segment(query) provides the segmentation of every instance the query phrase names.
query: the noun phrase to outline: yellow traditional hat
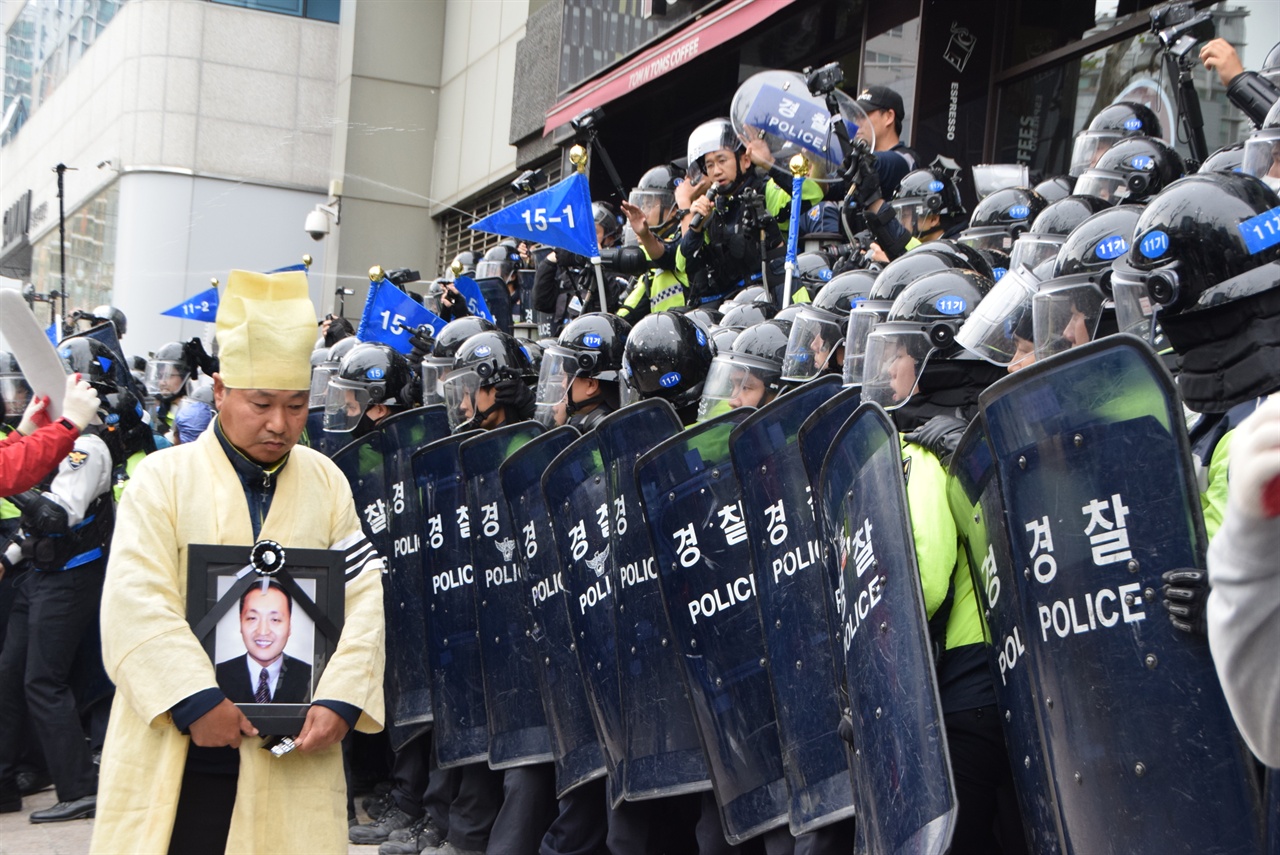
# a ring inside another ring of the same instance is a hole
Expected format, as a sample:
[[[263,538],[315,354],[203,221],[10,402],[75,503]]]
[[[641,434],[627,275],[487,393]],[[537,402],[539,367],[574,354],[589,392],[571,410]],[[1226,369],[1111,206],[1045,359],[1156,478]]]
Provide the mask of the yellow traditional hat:
[[[225,291],[220,299],[216,320],[216,334],[219,347],[220,375],[226,387],[239,389],[310,390],[310,357],[317,334],[316,312],[310,298],[305,272],[299,271],[266,274],[234,269],[228,277]]]

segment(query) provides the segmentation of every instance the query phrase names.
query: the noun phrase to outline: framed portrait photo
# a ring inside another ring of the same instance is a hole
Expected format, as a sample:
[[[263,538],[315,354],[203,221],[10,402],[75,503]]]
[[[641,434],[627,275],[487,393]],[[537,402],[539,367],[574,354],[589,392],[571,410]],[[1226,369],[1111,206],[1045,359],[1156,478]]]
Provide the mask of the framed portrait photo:
[[[342,627],[345,604],[343,554],[339,551],[312,549],[285,549],[268,540],[249,546],[193,544],[188,547],[187,619],[214,665],[219,687],[246,715],[263,736],[296,736],[301,730],[321,674],[337,646]]]

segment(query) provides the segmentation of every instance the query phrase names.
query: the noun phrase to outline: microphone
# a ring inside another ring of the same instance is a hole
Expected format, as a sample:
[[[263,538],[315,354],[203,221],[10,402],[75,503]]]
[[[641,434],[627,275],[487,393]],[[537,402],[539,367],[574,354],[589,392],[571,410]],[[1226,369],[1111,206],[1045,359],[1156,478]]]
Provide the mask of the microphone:
[[[690,229],[695,230],[700,229],[705,218],[702,213],[696,213],[690,221]],[[710,201],[714,201],[716,197],[720,192],[719,185],[713,184],[711,188],[707,191],[705,198]]]

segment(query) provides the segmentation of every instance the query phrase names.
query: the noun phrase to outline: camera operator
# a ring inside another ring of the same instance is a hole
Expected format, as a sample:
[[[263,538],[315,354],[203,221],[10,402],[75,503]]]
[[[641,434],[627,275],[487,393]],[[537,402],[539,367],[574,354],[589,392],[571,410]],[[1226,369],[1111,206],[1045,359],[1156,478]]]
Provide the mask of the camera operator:
[[[556,336],[568,321],[581,314],[598,311],[616,312],[628,287],[624,280],[620,285],[618,277],[605,273],[607,306],[600,308],[596,276],[589,259],[575,253],[556,251],[549,254],[536,267],[533,295],[534,310],[552,315],[550,335]],[[622,222],[611,206],[602,202],[593,202],[592,207],[596,230],[597,242],[602,251],[618,244],[622,235]]]

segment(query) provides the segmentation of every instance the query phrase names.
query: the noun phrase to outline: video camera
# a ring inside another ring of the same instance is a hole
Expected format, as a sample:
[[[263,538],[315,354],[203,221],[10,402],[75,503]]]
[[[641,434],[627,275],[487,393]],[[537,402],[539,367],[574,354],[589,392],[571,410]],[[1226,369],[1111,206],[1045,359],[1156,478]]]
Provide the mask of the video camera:
[[[1152,24],[1151,30],[1159,39],[1165,49],[1181,56],[1189,52],[1196,43],[1212,39],[1217,32],[1209,10],[1195,11],[1190,2],[1180,0],[1152,9],[1150,13]]]
[[[622,247],[600,248],[601,266],[614,273],[624,276],[631,276],[643,273],[653,265],[639,246],[623,246]]]
[[[802,73],[810,93],[816,97],[825,96],[831,93],[844,82],[844,75],[839,62],[832,62],[817,68],[805,68]]]

